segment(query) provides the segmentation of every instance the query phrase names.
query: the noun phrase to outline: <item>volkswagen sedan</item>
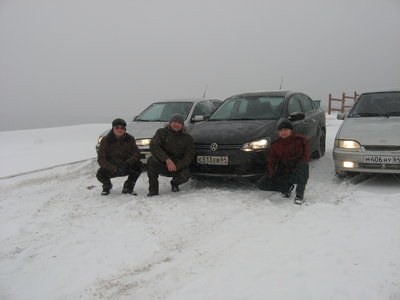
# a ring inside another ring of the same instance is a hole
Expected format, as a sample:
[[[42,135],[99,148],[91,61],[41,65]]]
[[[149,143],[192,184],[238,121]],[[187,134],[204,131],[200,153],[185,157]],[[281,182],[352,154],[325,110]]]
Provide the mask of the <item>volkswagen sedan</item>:
[[[272,142],[278,138],[277,124],[280,119],[287,118],[292,121],[294,133],[304,134],[308,139],[313,156],[318,158],[324,155],[326,135],[325,114],[306,94],[292,91],[269,91],[263,92],[239,94],[228,98],[217,108],[207,121],[194,128],[192,134],[195,144],[196,156],[192,168],[192,173],[196,176],[245,177],[257,177],[263,174],[266,168],[266,157],[268,149]]]

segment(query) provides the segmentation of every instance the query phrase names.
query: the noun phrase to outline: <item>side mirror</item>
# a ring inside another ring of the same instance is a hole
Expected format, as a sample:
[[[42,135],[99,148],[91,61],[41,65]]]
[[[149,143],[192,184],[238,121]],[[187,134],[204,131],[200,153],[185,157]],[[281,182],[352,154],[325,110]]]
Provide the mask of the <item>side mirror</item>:
[[[337,116],[337,120],[344,120],[347,114],[348,113],[338,113]]]
[[[198,115],[194,116],[191,120],[193,122],[198,122],[207,120],[209,117],[209,115]]]
[[[296,121],[303,120],[305,117],[305,113],[301,112],[295,112],[290,115],[288,119],[291,121]]]

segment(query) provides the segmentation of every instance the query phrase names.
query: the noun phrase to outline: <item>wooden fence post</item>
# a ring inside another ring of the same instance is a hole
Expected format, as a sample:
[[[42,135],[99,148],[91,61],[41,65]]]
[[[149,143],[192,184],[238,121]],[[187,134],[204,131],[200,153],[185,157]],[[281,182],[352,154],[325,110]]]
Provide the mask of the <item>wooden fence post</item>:
[[[345,97],[345,93],[342,94],[342,99],[341,112],[344,113],[345,99],[346,95]]]
[[[331,113],[331,98],[332,98],[331,94],[329,94],[329,98],[328,111],[329,116]]]

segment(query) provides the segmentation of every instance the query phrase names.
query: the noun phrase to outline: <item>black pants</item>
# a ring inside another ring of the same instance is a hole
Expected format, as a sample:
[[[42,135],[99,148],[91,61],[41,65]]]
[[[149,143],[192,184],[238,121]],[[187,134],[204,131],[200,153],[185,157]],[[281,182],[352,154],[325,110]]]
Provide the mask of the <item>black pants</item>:
[[[149,193],[159,193],[159,183],[158,179],[159,175],[167,176],[168,177],[172,177],[171,185],[178,186],[188,181],[191,175],[189,167],[180,170],[175,172],[170,172],[167,168],[166,163],[162,163],[152,156],[147,160],[147,170],[149,181]]]
[[[109,189],[109,191],[112,187],[111,180],[110,181],[111,178],[128,176],[128,177],[124,184],[124,189],[128,189],[131,191],[133,191],[135,184],[141,173],[143,168],[143,164],[140,162],[137,163],[131,166],[125,171],[121,173],[117,172],[111,172],[103,168],[99,169],[96,175],[97,179],[103,184],[103,188]]]
[[[278,173],[271,178],[269,178],[268,174],[264,174],[257,182],[257,187],[262,190],[275,191],[279,191],[283,193],[288,192],[291,185],[293,184],[297,184],[296,189],[296,195],[303,196],[305,189],[309,176],[309,168],[308,164],[303,162],[299,162],[293,172],[286,174]]]

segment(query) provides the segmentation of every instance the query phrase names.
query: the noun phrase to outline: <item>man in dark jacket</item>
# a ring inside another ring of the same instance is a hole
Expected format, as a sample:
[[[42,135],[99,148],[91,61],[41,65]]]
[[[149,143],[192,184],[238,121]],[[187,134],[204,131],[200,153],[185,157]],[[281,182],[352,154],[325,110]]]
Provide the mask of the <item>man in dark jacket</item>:
[[[140,161],[140,152],[136,144],[135,138],[126,132],[126,122],[122,119],[115,119],[112,123],[112,128],[108,134],[101,140],[98,155],[98,162],[100,166],[96,176],[99,181],[103,184],[103,188],[102,195],[108,195],[112,187],[111,178],[128,176],[128,177],[123,186],[122,193],[127,194],[137,195],[134,191],[135,184],[142,171],[142,164]]]
[[[307,138],[301,135],[292,133],[293,127],[291,123],[288,119],[282,119],[278,124],[278,128],[279,137],[271,146],[268,153],[267,162],[267,172],[257,183],[258,187],[263,190],[278,191],[282,192],[284,197],[289,198],[294,187],[296,183],[296,196],[294,202],[296,204],[302,204],[304,201],[304,192],[309,176],[309,169],[308,164],[310,157],[309,144]]]
[[[192,137],[184,126],[184,119],[182,115],[178,114],[171,115],[170,121],[166,127],[158,129],[151,141],[150,146],[150,151],[152,155],[148,160],[147,165],[147,170],[149,181],[149,190],[148,197],[159,195],[159,183],[158,178],[160,174],[164,176],[172,177],[171,184],[171,188],[172,192],[179,192],[179,185],[188,181],[191,175],[189,167],[194,157],[194,143]]]

